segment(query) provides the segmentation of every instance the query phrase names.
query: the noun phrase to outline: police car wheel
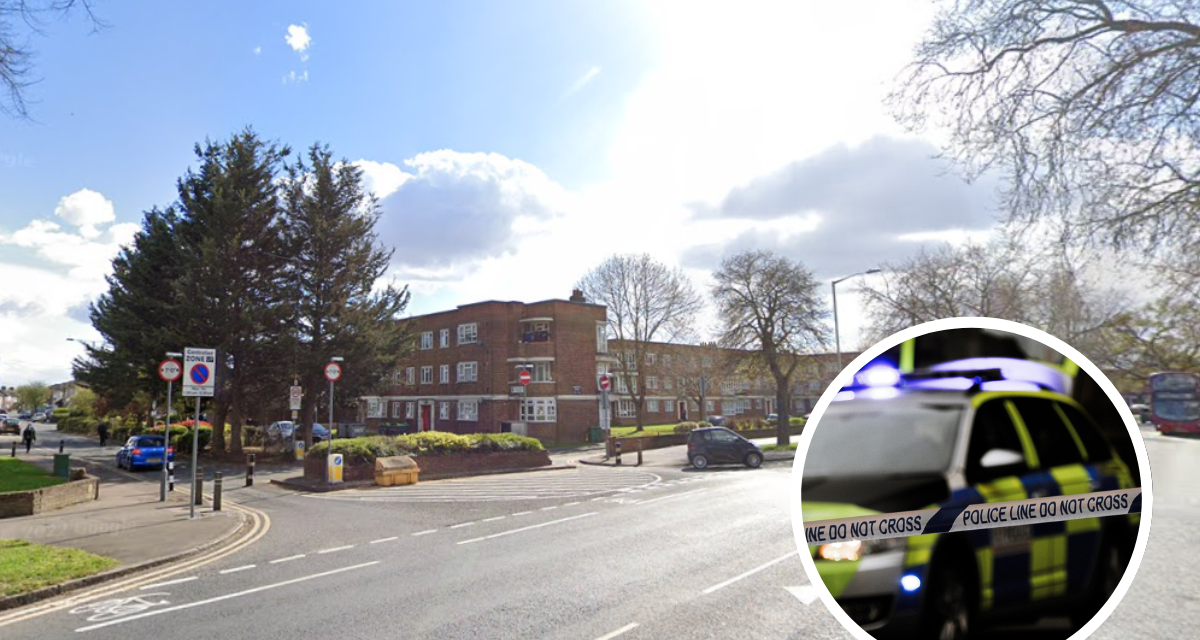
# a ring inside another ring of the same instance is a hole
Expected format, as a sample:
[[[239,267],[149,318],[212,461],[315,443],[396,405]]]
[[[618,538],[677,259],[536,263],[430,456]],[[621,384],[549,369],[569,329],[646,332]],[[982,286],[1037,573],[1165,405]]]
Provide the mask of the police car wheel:
[[[967,637],[970,627],[970,605],[966,584],[960,573],[952,567],[939,567],[932,577],[930,589],[926,596],[925,627],[927,631],[926,637],[942,640],[962,640]]]
[[[763,461],[762,455],[756,452],[750,452],[745,458],[744,462],[747,467],[752,468],[756,468],[760,467]]]
[[[692,462],[693,467],[697,469],[704,469],[708,467],[708,461],[705,455],[697,455],[693,457]]]

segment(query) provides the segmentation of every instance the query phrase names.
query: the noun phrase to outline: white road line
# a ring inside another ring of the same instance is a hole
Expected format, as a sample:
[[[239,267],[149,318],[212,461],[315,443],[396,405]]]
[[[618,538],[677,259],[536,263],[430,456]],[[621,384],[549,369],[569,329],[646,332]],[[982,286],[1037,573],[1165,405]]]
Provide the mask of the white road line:
[[[505,518],[507,516],[496,516],[498,517],[486,518],[488,519],[483,519],[482,522],[491,522],[501,520]]]
[[[219,571],[220,574],[225,574],[238,572],[251,569],[256,567],[258,565],[251,564],[223,570]]]
[[[539,510],[544,511],[545,511],[557,509],[559,507],[555,506],[547,506],[549,507],[544,507]]]
[[[346,546],[336,547],[317,551],[318,554],[323,554],[335,552],[352,548],[355,546],[353,545],[344,545]]]
[[[578,515],[556,520],[507,531],[478,538],[458,542],[459,545],[472,543],[501,537],[538,528],[544,527],[598,514],[600,512],[591,512],[584,514]]]
[[[565,507],[574,506],[580,504],[580,502],[572,502],[570,503],[568,503],[561,506]]]
[[[379,564],[382,561],[373,561],[366,563],[349,566],[329,571],[253,588],[200,601],[178,605],[132,615],[118,619],[76,629],[75,632],[83,632],[97,629],[176,611],[192,608],[285,586]]]
[[[743,579],[794,556],[798,555],[798,551],[791,551],[791,552],[748,571],[735,577],[718,584],[705,589],[702,593],[704,595],[710,594],[718,590]]]
[[[451,529],[455,529],[468,526],[471,526],[477,523],[475,522],[465,522],[467,523],[463,523],[452,525],[448,528]]]
[[[630,624],[598,638],[595,640],[610,640],[640,626],[638,623],[630,623]]]
[[[608,496],[602,496],[600,497],[592,498],[591,501],[596,501],[603,500]]]
[[[302,558],[307,556],[304,554],[300,554],[273,560],[269,562],[271,564],[280,563]]]
[[[808,605],[820,598],[817,591],[812,585],[804,585],[802,586],[795,586],[785,587],[786,590],[802,602],[803,604]]]
[[[398,539],[398,536],[394,536],[375,540],[369,542],[369,544],[374,544],[392,541]]]
[[[647,504],[681,497],[707,491],[709,490],[706,488],[704,489],[698,489],[676,494],[669,495],[642,501],[636,502],[638,504]]]
[[[188,582],[198,579],[196,575],[189,577],[163,582],[153,584],[140,587],[140,590],[144,590],[153,589],[166,586]]]
[[[414,537],[426,535],[434,533],[438,531],[436,528],[431,530],[427,530],[410,534]]]
[[[515,516],[520,516],[527,515],[532,513],[532,511],[525,511],[521,512],[513,513],[512,516],[517,517]]]

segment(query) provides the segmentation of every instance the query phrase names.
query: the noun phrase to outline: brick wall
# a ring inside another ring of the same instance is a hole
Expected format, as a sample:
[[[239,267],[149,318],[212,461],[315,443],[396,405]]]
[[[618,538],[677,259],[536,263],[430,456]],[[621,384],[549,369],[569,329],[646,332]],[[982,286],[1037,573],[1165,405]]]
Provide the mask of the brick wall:
[[[97,499],[99,479],[94,477],[87,478],[37,490],[0,494],[0,518],[27,516],[62,508]]]

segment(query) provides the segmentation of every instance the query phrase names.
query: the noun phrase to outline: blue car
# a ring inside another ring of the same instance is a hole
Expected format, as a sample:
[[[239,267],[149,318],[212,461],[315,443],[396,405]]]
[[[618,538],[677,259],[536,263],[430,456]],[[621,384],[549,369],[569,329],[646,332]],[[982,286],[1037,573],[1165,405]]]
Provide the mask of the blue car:
[[[118,467],[133,471],[143,467],[154,467],[161,468],[164,462],[164,453],[168,456],[166,460],[173,461],[175,456],[173,446],[164,451],[164,437],[155,435],[139,435],[130,437],[123,447],[116,453],[116,462]]]

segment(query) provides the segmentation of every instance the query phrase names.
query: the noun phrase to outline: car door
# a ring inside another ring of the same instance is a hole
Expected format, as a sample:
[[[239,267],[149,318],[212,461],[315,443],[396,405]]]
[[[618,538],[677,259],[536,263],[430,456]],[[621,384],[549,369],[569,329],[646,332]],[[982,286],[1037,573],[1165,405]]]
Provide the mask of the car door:
[[[741,461],[738,450],[738,436],[726,430],[717,430],[713,432],[714,437],[711,446],[713,462],[728,463]]]
[[[136,438],[134,437],[130,437],[118,452],[118,457],[120,464],[128,465]]]

